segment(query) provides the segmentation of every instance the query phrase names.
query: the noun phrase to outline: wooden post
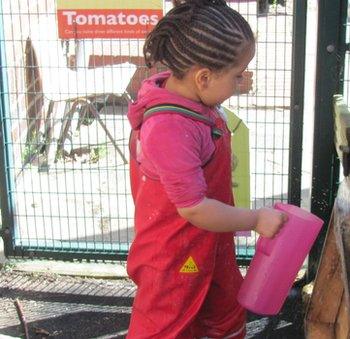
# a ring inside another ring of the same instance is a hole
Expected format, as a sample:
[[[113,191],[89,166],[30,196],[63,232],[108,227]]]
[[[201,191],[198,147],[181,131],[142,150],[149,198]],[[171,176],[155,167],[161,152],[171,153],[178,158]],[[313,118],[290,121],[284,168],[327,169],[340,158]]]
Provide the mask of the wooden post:
[[[334,324],[336,323],[339,310],[344,289],[341,279],[341,270],[340,257],[336,243],[334,228],[334,216],[332,216],[329,226],[320,262],[315,281],[312,295],[309,304],[305,321],[305,326],[306,338],[311,339],[330,339],[335,338],[335,333]]]
[[[350,164],[350,113],[340,96],[335,96],[334,101],[335,143],[339,158],[342,162],[345,178],[339,187],[327,233],[316,278],[312,295],[309,304],[305,320],[305,331],[307,339],[350,339],[350,312],[349,291],[350,287],[349,283],[350,279],[350,180],[349,176]]]
[[[42,91],[42,85],[39,72],[37,58],[36,53],[33,48],[31,40],[28,38],[26,42],[25,49],[25,66],[26,94],[27,116],[27,135],[26,142],[33,143],[33,138],[37,136],[37,132],[39,131],[42,117],[43,113],[44,103],[44,99]]]

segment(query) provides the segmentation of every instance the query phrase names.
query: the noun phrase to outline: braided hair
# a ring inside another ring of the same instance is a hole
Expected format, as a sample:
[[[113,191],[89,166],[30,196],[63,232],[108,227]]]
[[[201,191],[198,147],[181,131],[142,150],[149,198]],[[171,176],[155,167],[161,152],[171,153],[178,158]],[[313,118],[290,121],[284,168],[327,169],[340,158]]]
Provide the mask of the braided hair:
[[[246,46],[255,42],[253,33],[248,23],[239,13],[228,6],[225,0],[172,0],[175,7],[164,16],[146,38],[143,51],[146,64],[150,69],[158,62],[168,67],[176,77],[182,78],[190,67],[194,65],[201,65],[217,72],[228,66],[235,66],[240,60],[241,53]]]

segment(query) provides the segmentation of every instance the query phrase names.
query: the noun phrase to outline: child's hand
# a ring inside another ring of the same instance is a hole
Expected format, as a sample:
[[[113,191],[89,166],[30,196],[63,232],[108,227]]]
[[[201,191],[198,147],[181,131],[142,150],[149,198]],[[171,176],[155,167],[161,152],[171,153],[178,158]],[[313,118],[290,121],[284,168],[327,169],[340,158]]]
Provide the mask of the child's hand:
[[[283,225],[288,219],[288,217],[285,213],[275,210],[271,208],[262,208],[258,210],[258,216],[255,231],[261,235],[265,237],[272,238],[277,234]]]

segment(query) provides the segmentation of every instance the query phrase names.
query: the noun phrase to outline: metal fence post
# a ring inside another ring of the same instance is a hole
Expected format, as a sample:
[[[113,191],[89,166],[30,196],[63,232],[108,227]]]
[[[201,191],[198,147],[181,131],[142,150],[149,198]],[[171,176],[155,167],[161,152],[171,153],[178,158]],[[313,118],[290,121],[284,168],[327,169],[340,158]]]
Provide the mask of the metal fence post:
[[[11,194],[12,177],[11,172],[11,159],[8,140],[9,140],[11,133],[7,117],[9,110],[9,94],[7,78],[7,73],[5,47],[4,29],[3,20],[2,1],[0,0],[0,185],[1,209],[2,223],[1,232],[4,242],[5,256],[12,255],[14,251],[12,235],[14,231],[13,202]]]
[[[293,35],[292,67],[291,90],[291,105],[290,128],[290,142],[289,165],[288,199],[289,203],[300,206],[301,196],[302,153],[303,151],[302,145],[303,139],[303,125],[304,103],[304,90],[305,68],[306,38],[306,31],[307,1],[295,1],[294,8]]]
[[[312,193],[311,212],[322,218],[325,222],[323,229],[312,249],[309,258],[308,279],[312,280],[315,276],[326,233],[326,231],[332,208],[336,191],[339,172],[339,162],[337,158],[334,146],[333,117],[333,102],[332,97],[341,89],[340,82],[341,69],[344,62],[344,58],[341,54],[343,50],[345,24],[347,13],[347,0],[336,0],[332,1],[322,0],[318,2],[319,6],[318,13],[318,34],[315,105],[314,136],[313,164],[312,169]]]

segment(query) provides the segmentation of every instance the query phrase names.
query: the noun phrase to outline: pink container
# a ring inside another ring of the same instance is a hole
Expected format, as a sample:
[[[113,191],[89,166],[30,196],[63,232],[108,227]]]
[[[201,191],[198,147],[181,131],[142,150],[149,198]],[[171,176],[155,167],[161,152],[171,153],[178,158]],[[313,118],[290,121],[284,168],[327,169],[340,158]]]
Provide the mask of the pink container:
[[[284,212],[288,215],[289,219],[275,238],[272,239],[260,237],[257,242],[256,252],[250,265],[247,274],[238,294],[238,300],[241,305],[247,309],[257,314],[268,315],[274,315],[279,312],[297,275],[323,224],[322,220],[314,215],[298,207],[292,205],[277,203],[274,208]]]

